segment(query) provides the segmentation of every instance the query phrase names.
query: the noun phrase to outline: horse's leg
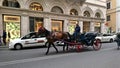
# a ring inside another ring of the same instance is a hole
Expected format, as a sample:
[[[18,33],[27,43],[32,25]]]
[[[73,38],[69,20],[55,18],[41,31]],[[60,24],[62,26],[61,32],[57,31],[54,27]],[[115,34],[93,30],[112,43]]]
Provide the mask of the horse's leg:
[[[67,51],[68,51],[68,44],[66,42],[65,45],[63,47],[63,51],[65,51],[65,46]]]
[[[48,42],[48,46],[46,54],[47,55],[49,51],[50,46],[51,48],[51,43]]]
[[[55,49],[58,54],[58,50],[54,44],[55,43],[51,43]]]
[[[65,47],[66,45],[67,44],[63,45],[63,51],[65,51]]]
[[[69,44],[66,45],[66,49],[68,52],[68,46]]]

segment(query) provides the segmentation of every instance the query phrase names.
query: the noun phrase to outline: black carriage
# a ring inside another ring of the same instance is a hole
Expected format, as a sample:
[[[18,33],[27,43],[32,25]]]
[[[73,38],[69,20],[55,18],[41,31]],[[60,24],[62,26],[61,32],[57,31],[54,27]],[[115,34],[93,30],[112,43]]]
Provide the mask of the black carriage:
[[[78,35],[76,39],[75,38],[74,40],[72,35],[69,40],[66,41],[65,39],[64,43],[67,45],[67,49],[68,51],[69,47],[73,47],[76,48],[77,51],[80,51],[80,49],[85,47],[92,46],[93,46],[94,51],[95,50],[99,50],[101,47],[101,42],[98,38],[97,40],[96,37],[98,33],[94,32],[88,32]]]

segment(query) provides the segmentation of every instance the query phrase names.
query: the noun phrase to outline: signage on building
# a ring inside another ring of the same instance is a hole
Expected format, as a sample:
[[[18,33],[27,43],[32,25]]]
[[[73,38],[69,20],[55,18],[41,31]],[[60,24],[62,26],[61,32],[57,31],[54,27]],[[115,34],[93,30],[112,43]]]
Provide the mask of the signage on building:
[[[100,27],[100,23],[95,23],[95,27]]]
[[[4,22],[20,22],[20,16],[14,16],[4,15]]]

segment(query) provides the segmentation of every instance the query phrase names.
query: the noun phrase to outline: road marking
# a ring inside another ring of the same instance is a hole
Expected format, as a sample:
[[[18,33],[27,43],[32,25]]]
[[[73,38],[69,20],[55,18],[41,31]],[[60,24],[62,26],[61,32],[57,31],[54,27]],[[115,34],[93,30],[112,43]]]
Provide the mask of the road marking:
[[[79,54],[77,52],[75,53],[68,53],[56,55],[43,56],[43,57],[32,58],[19,60],[10,61],[4,62],[0,62],[0,66],[2,66],[9,65],[22,63],[29,62],[37,61],[42,60],[56,58],[66,56],[74,55]],[[114,47],[110,48],[102,49],[99,51],[104,51],[114,49],[116,48]]]
[[[55,58],[60,57],[72,55],[78,54],[76,53],[68,53],[70,54],[66,54],[54,55],[46,56],[34,58],[25,59],[19,60],[10,61],[4,62],[0,62],[0,66],[10,65],[15,64],[21,63],[30,62],[42,60]]]

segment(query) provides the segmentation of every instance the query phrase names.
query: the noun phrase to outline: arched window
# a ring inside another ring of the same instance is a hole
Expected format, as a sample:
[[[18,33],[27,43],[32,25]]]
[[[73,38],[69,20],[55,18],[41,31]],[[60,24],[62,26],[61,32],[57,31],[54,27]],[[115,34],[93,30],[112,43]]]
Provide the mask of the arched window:
[[[70,15],[78,15],[78,14],[77,10],[73,9],[70,10]]]
[[[39,11],[43,11],[43,7],[38,3],[34,2],[32,3],[31,3],[29,7],[30,7],[31,10]]]
[[[59,13],[63,13],[63,11],[60,7],[56,6],[54,6],[51,10],[51,12]]]
[[[100,18],[101,17],[100,13],[97,12],[95,15],[96,18]]]
[[[85,11],[84,14],[85,17],[90,17],[90,13],[87,11]]]
[[[20,8],[20,6],[17,0],[4,0],[3,2],[3,6],[9,7]]]

